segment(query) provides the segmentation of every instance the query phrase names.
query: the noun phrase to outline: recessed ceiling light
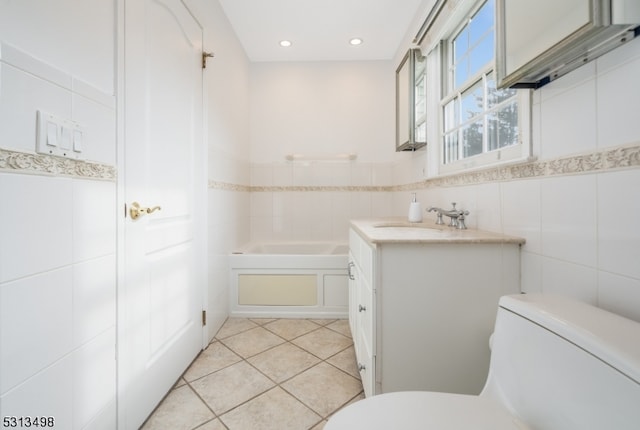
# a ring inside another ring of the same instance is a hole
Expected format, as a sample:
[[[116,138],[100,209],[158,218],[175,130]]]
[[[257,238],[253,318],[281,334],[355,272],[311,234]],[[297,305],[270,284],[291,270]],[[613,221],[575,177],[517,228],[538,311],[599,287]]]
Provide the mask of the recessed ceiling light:
[[[279,42],[279,43],[281,47],[290,47],[292,45],[291,41],[287,40],[283,40]]]
[[[359,45],[363,43],[363,40],[360,38],[353,38],[348,42],[352,45],[355,46]]]

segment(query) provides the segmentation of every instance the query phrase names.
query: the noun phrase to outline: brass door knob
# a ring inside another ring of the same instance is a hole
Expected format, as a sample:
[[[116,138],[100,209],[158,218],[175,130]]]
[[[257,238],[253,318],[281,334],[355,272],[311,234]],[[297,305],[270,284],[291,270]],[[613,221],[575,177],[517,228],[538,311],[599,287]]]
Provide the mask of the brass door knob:
[[[148,207],[141,207],[138,202],[133,202],[129,210],[129,213],[132,220],[135,220],[142,216],[146,214],[150,214],[158,210],[162,210],[160,206]]]

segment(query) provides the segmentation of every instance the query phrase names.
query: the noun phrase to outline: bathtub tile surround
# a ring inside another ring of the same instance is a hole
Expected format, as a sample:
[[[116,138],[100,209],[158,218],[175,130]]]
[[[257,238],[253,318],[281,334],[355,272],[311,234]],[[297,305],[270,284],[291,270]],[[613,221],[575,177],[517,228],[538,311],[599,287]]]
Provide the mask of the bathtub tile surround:
[[[347,404],[363,398],[362,388],[355,365],[355,356],[346,320],[272,319],[229,318],[206,349],[202,352],[143,426],[143,430],[175,429],[240,430],[258,428],[285,430],[322,430],[328,417]]]
[[[314,240],[330,238],[334,240],[346,240],[346,230],[349,219],[398,215],[399,205],[407,206],[409,196],[404,203],[400,197],[411,191],[438,193],[442,199],[464,201],[455,195],[461,191],[459,187],[474,186],[479,184],[514,183],[519,187],[527,187],[525,180],[573,175],[604,173],[640,167],[640,143],[636,142],[614,147],[606,147],[581,154],[563,155],[555,158],[483,169],[454,175],[419,179],[422,174],[405,175],[411,170],[409,162],[379,163],[353,163],[333,166],[352,173],[336,177],[322,174],[327,169],[313,169],[313,165],[300,167],[310,169],[318,175],[299,183],[292,178],[274,185],[273,176],[287,170],[287,164],[277,163],[252,165],[252,184],[244,186],[210,182],[210,189],[234,189],[249,192],[250,206],[251,241]],[[488,211],[486,220],[476,220],[483,212],[474,211],[470,218],[482,223],[484,229],[495,230],[518,220],[491,217]],[[505,210],[516,210],[504,201]],[[403,175],[408,182],[403,183],[396,180]],[[389,174],[389,170],[398,171],[396,177]],[[483,204],[496,203],[482,199]],[[495,213],[495,208],[485,210]],[[588,186],[589,193],[594,186]]]

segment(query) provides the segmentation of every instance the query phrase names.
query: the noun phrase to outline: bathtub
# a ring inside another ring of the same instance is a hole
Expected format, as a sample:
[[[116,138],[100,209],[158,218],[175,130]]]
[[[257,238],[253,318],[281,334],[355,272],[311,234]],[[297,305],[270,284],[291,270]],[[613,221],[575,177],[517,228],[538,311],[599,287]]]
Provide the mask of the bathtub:
[[[334,242],[290,242],[286,243],[251,243],[229,255],[230,273],[230,315],[236,317],[285,318],[346,318],[348,314],[348,278],[347,274],[348,254],[348,245]]]

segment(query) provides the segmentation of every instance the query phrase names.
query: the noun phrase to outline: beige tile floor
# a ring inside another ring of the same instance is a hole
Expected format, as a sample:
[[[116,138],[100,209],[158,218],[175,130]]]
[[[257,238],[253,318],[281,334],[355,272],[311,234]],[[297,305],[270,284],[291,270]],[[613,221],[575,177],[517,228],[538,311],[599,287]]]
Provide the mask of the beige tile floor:
[[[347,404],[364,397],[362,386],[357,369],[352,340],[347,320],[273,319],[253,319],[229,318],[206,349],[198,356],[143,426],[143,430],[223,430],[322,430],[329,416]]]

